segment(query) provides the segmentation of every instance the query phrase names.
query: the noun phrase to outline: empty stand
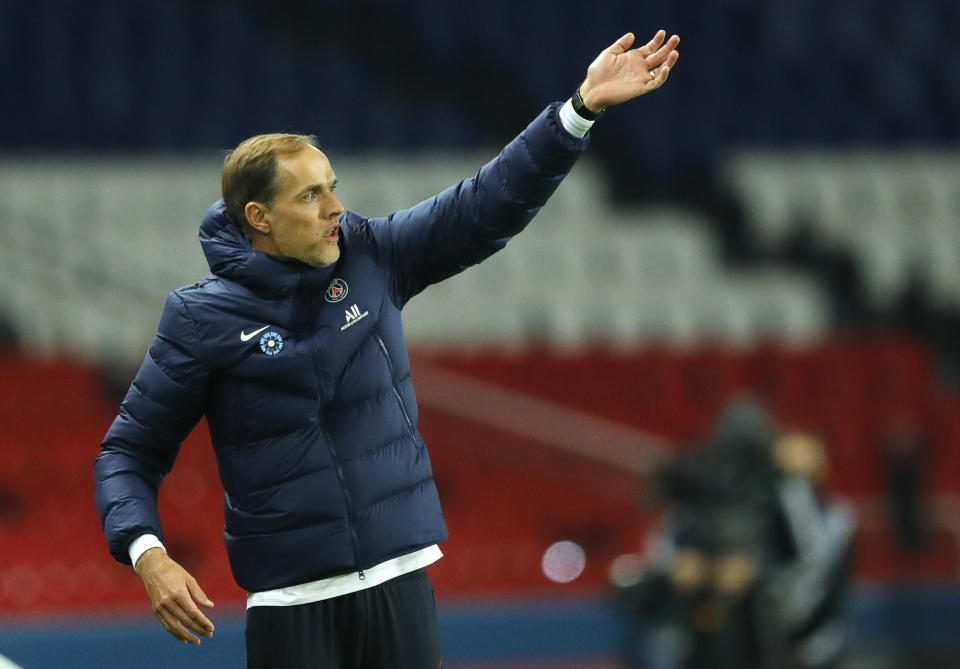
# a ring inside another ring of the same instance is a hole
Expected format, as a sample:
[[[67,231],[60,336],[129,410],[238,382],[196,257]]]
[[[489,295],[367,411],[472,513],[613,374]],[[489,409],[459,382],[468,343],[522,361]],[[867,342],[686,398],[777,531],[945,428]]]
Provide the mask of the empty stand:
[[[796,153],[765,151],[740,151],[730,159],[726,171],[728,182],[745,204],[751,231],[769,253],[783,248],[792,235],[809,232],[823,250],[844,250],[856,259],[864,277],[869,300],[874,307],[889,308],[915,277],[928,283],[936,306],[956,308],[960,300],[960,198],[960,159],[954,152],[902,150],[878,152],[829,151]]]
[[[613,208],[602,198],[597,167],[587,162],[577,168],[526,231],[510,242],[504,252],[412,300],[405,317],[408,339],[415,343],[519,346],[545,340],[563,348],[604,341],[627,347],[643,343],[679,342],[689,346],[725,341],[745,346],[769,339],[805,344],[824,335],[829,309],[820,288],[801,274],[773,268],[733,273],[719,262],[709,218],[674,207]],[[0,233],[0,275],[9,287],[0,300],[26,348],[45,353],[63,350],[106,364],[137,365],[152,338],[166,294],[209,274],[196,239],[199,220],[217,194],[217,160],[131,158],[111,161],[51,160],[0,162],[0,196],[7,217]],[[494,152],[482,154],[348,157],[336,162],[344,202],[356,211],[378,215],[411,205],[476,172]],[[52,192],[47,180],[59,184]]]
[[[585,412],[640,434],[662,435],[678,447],[707,435],[718,412],[730,400],[748,391],[768,400],[784,428],[811,431],[824,439],[829,449],[831,490],[860,501],[863,531],[858,537],[858,575],[868,579],[908,578],[923,580],[956,578],[958,563],[955,489],[960,485],[960,469],[952,455],[960,438],[960,404],[956,395],[940,388],[931,372],[930,351],[913,339],[880,336],[871,338],[838,338],[803,350],[771,344],[745,352],[727,347],[608,349],[565,352],[477,349],[472,352],[414,351],[413,376],[432,367],[551,403],[555,411]],[[651,512],[637,505],[640,484],[632,470],[557,447],[544,437],[549,430],[513,430],[509,421],[491,421],[480,411],[451,412],[449,404],[431,402],[443,388],[435,387],[421,396],[421,427],[431,453],[451,535],[444,549],[448,557],[430,569],[439,589],[448,594],[490,592],[555,592],[603,588],[609,563],[619,554],[640,550]],[[92,463],[99,443],[116,411],[115,399],[107,399],[97,372],[71,360],[0,356],[0,376],[11,391],[0,396],[0,420],[6,426],[0,438],[0,553],[0,611],[17,612],[81,607],[118,608],[143,606],[142,585],[128,567],[114,564],[106,550],[93,505]],[[205,426],[201,423],[184,445],[160,496],[169,550],[192,571],[215,601],[239,603],[244,596],[231,579],[222,538],[222,490]],[[885,479],[880,427],[895,412],[906,410],[920,417],[933,440],[928,469],[934,537],[925,552],[900,558],[893,548],[892,527],[880,502]],[[586,549],[587,569],[570,585],[554,584],[543,575],[540,562],[547,547],[559,540],[574,540]]]

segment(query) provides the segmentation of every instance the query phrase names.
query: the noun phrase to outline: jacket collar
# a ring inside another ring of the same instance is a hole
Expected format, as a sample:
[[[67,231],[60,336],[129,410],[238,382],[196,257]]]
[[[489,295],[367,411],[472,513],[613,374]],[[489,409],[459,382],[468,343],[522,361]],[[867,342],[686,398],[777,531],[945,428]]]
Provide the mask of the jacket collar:
[[[299,288],[325,290],[337,264],[316,268],[293,258],[273,256],[254,249],[241,233],[239,228],[227,212],[222,199],[214,203],[208,210],[200,226],[199,239],[210,268],[214,275],[240,283],[256,293],[265,297],[282,297],[290,295]]]

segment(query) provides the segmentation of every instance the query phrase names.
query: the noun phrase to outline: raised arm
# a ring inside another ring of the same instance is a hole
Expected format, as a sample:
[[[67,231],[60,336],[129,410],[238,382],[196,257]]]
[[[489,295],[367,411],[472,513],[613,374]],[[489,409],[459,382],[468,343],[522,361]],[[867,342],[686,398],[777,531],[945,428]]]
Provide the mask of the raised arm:
[[[389,217],[370,221],[383,263],[392,270],[394,302],[399,306],[425,288],[487,258],[523,229],[546,202],[586,148],[591,124],[607,106],[623,102],[661,87],[677,61],[679,37],[667,38],[661,29],[646,45],[632,50],[634,35],[629,32],[601,53],[587,69],[587,76],[570,102],[552,104],[473,178],[467,179],[432,198]]]

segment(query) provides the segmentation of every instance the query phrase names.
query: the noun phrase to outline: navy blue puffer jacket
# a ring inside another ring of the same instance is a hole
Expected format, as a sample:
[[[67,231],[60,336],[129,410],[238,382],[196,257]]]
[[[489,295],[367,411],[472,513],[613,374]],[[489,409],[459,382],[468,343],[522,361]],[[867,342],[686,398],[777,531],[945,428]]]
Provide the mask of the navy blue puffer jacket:
[[[427,451],[417,428],[418,413],[399,309],[420,290],[488,257],[524,228],[563,178],[588,143],[564,132],[554,103],[473,178],[411,208],[383,218],[367,219],[347,211],[341,218],[340,261],[322,269],[252,250],[219,201],[210,208],[200,228],[200,240],[214,276],[169,295],[156,337],[104,441],[95,464],[97,506],[112,555],[128,564],[127,545],[144,532],[163,536],[157,509],[158,487],[173,464],[183,439],[205,413],[225,494],[225,538],[234,578],[247,591],[263,591],[359,570],[444,540],[447,534]]]

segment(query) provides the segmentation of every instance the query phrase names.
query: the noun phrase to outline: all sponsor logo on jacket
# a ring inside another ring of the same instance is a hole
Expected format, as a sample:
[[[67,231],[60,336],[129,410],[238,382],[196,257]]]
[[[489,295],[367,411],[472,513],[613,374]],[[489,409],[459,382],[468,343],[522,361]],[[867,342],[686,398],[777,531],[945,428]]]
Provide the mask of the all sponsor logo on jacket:
[[[369,311],[364,311],[361,313],[357,304],[353,304],[349,309],[345,310],[345,314],[346,320],[345,324],[341,326],[341,332],[352,326],[364,318],[369,315]]]

